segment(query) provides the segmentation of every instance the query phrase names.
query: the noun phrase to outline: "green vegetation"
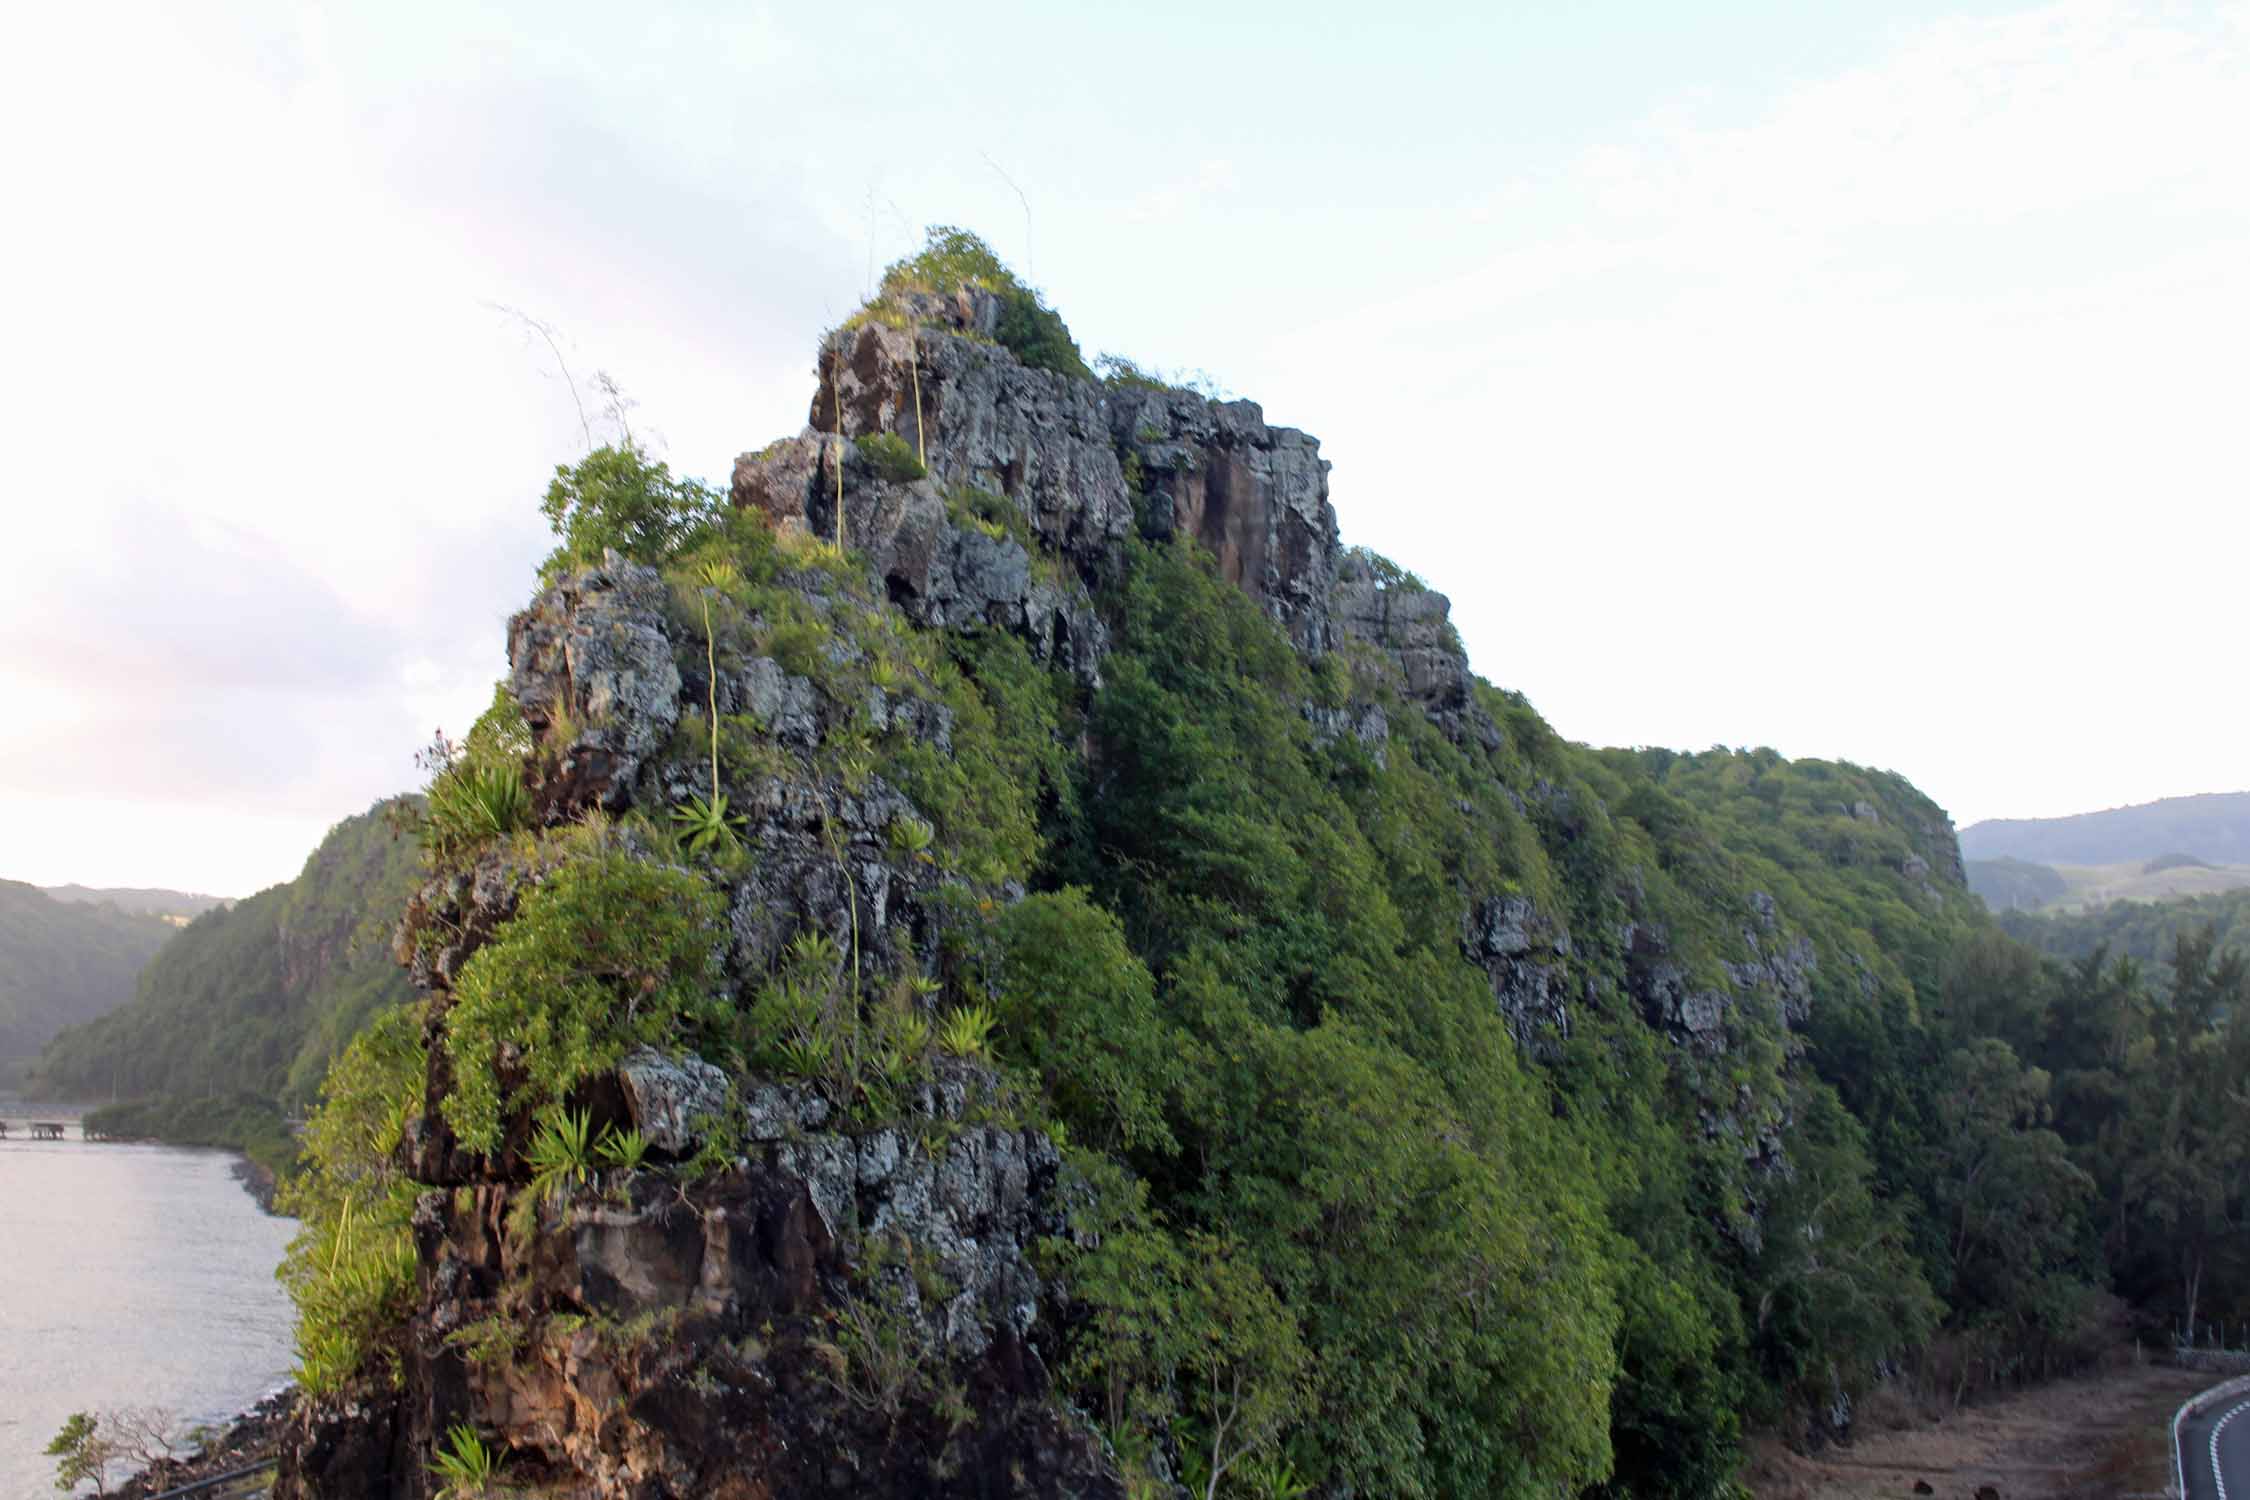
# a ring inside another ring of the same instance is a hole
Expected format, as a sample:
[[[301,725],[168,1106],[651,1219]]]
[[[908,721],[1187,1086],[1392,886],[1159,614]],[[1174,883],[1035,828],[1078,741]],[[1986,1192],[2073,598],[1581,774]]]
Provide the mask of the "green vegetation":
[[[8,1080],[59,1032],[116,1010],[132,999],[136,978],[177,929],[157,916],[125,912],[112,905],[57,900],[27,884],[0,880],[0,1083]]]
[[[1024,285],[977,235],[952,226],[932,226],[927,232],[924,250],[887,267],[875,297],[861,315],[892,321],[898,318],[901,299],[909,294],[948,295],[969,286],[996,294],[1001,306],[993,338],[1024,364],[1079,379],[1094,378],[1067,326],[1035,290]]]
[[[741,576],[730,560],[706,556],[694,573],[702,587],[700,599],[706,657],[707,711],[710,751],[710,795],[694,796],[671,813],[691,853],[731,854],[739,848],[738,829],[744,819],[730,812],[726,795],[720,786],[720,726],[716,697],[718,675],[711,612],[711,594],[739,583]]]
[[[2158,902],[2113,902],[2094,909],[2069,913],[2005,914],[2000,924],[2012,937],[2051,957],[2076,962],[2102,950],[2115,957],[2132,959],[2144,969],[2152,969],[2174,954],[2178,940],[2210,930],[2217,951],[2250,951],[2250,889],[2215,895]]]
[[[669,555],[692,544],[712,523],[724,499],[697,481],[672,477],[666,464],[651,461],[628,441],[596,450],[576,466],[558,466],[541,508],[561,542],[543,566],[543,576],[552,577],[571,567],[598,564],[606,548],[631,558],[646,560]]]
[[[1035,545],[1030,526],[1020,507],[1006,498],[974,486],[957,485],[949,488],[946,494],[948,519],[957,527],[976,530],[994,541],[1015,540],[1030,551]]]
[[[1148,391],[1168,395],[1186,395],[1209,401],[1234,400],[1233,394],[1206,371],[1167,370],[1144,366],[1126,357],[1112,353],[1103,353],[1092,362],[1100,380],[1114,388]]]
[[[173,1145],[215,1147],[240,1151],[279,1178],[295,1169],[297,1146],[279,1106],[273,1098],[245,1091],[227,1093],[191,1096],[172,1094],[152,1099],[124,1102],[89,1111],[83,1119],[86,1130],[113,1138],[159,1140]]]
[[[99,1419],[86,1411],[72,1414],[44,1450],[46,1455],[57,1459],[55,1489],[74,1493],[82,1482],[93,1482],[96,1495],[107,1495],[106,1468],[110,1456],[99,1434]]]
[[[589,1112],[555,1107],[543,1112],[526,1157],[532,1174],[528,1190],[533,1200],[540,1203],[558,1202],[587,1181],[594,1169],[595,1159]]]
[[[297,1380],[310,1393],[332,1392],[354,1374],[380,1362],[398,1379],[401,1324],[412,1290],[415,1259],[409,1224],[418,1187],[400,1172],[396,1154],[408,1121],[420,1111],[428,1062],[421,1035],[423,1007],[419,1004],[386,1009],[354,1039],[329,1072],[304,1141],[308,1169],[284,1184],[276,1206],[303,1221],[278,1273],[299,1308]]]
[[[1996,913],[2017,910],[2034,910],[2053,904],[2069,892],[2069,882],[2051,867],[2011,858],[1967,861],[1965,871],[1971,889]]]
[[[524,899],[517,916],[471,958],[458,979],[445,1037],[454,1083],[442,1105],[448,1122],[470,1150],[498,1150],[505,1107],[533,1109],[565,1100],[576,1083],[613,1067],[633,1045],[666,1039],[674,1022],[706,1012],[714,978],[711,932],[718,926],[719,898],[696,876],[612,852],[563,864]],[[504,1092],[499,1058],[503,1044],[516,1054],[523,1082]]]
[[[444,1444],[431,1456],[432,1475],[442,1483],[438,1494],[445,1500],[477,1500],[490,1494],[501,1466],[502,1458],[500,1451],[485,1444],[472,1427],[457,1423],[449,1430]]]
[[[855,440],[855,446],[862,458],[882,481],[894,483],[909,483],[924,478],[927,472],[926,466],[913,448],[895,434],[886,432],[863,435]]]

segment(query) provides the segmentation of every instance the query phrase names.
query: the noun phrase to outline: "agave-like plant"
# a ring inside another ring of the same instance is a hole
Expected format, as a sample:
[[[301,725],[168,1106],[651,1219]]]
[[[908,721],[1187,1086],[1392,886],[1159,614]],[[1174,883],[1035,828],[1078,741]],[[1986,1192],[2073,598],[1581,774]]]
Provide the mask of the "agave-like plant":
[[[740,847],[739,829],[745,821],[741,815],[729,812],[727,795],[716,791],[709,800],[700,795],[691,795],[686,802],[673,808],[671,816],[691,853],[700,854],[715,848],[729,854]]]
[[[627,1171],[637,1170],[643,1165],[649,1146],[645,1135],[636,1127],[620,1131],[613,1126],[606,1127],[596,1151],[605,1165]]]
[[[796,962],[816,971],[832,972],[843,955],[837,942],[822,930],[808,927],[797,934],[788,945],[789,956]]]
[[[527,1154],[532,1171],[531,1193],[537,1201],[554,1201],[587,1179],[594,1162],[590,1112],[563,1110],[553,1112],[541,1121]]]
[[[891,821],[888,830],[889,840],[894,848],[900,852],[928,863],[931,859],[930,850],[934,837],[934,830],[931,824],[919,818],[904,816]]]
[[[997,1016],[986,1006],[978,1004],[958,1008],[948,1013],[940,1024],[938,1039],[940,1048],[950,1055],[962,1058],[982,1058],[987,1056],[989,1038],[997,1023]]]
[[[447,1500],[467,1500],[488,1495],[499,1470],[501,1456],[499,1450],[484,1443],[480,1436],[467,1423],[457,1423],[450,1429],[444,1445],[434,1450],[431,1459],[432,1471],[443,1483],[439,1493]]]

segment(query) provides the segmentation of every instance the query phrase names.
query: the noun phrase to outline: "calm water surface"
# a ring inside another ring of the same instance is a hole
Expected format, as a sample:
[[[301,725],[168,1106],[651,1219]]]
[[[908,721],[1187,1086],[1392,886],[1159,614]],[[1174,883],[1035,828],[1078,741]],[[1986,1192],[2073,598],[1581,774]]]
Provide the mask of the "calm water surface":
[[[52,1495],[53,1466],[41,1451],[73,1410],[123,1406],[162,1406],[189,1422],[213,1422],[239,1411],[286,1381],[291,1364],[291,1308],[273,1273],[296,1224],[264,1213],[231,1174],[234,1157],[220,1152],[80,1141],[75,1124],[62,1144],[22,1140],[24,1113],[8,1107],[9,1139],[0,1142],[0,1498]]]

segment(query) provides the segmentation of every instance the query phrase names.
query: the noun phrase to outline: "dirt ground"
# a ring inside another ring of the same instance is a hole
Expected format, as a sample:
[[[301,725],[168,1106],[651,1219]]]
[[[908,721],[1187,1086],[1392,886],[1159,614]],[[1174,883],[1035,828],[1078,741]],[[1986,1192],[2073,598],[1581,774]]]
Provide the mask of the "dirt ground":
[[[1861,1404],[1853,1442],[1810,1457],[1792,1454],[1776,1441],[1755,1444],[1743,1477],[1758,1500],[1915,1500],[1917,1480],[1928,1485],[1935,1500],[1971,1500],[1981,1486],[1993,1486],[2003,1500],[2121,1500],[2125,1497],[2163,1497],[2170,1480],[2169,1421],[2178,1404],[2220,1378],[2164,1366],[2127,1364],[2104,1373],[2063,1381],[1932,1417],[1930,1410],[1886,1391]]]

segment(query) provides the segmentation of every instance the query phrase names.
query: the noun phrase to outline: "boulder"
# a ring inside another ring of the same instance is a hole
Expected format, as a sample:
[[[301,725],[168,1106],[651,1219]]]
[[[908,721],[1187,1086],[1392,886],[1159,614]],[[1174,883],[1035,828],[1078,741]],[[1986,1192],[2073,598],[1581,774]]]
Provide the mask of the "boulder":
[[[651,1149],[673,1156],[693,1155],[715,1122],[723,1120],[731,1109],[732,1092],[724,1071],[692,1055],[674,1059],[645,1046],[626,1056],[617,1072],[631,1118]]]

